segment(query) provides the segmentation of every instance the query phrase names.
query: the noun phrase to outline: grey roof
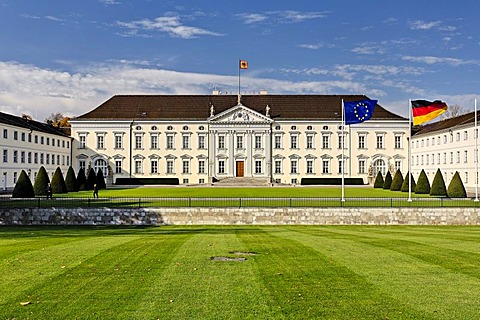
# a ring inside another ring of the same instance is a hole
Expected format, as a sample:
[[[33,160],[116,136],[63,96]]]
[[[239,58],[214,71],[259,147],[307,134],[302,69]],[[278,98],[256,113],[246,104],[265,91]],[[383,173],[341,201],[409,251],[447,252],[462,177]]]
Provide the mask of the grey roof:
[[[70,136],[63,131],[63,130],[48,124],[39,122],[34,120],[30,120],[25,118],[12,115],[6,113],[0,112],[0,123],[2,123],[31,130],[41,132],[62,136],[66,137]]]

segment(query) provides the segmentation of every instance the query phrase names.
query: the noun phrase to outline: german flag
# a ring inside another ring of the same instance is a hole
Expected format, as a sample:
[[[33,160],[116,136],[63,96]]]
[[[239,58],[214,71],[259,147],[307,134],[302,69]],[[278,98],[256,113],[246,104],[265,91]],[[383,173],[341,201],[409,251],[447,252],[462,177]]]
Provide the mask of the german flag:
[[[439,100],[436,100],[432,102],[424,100],[411,100],[412,107],[413,119],[413,125],[419,125],[423,123],[431,120],[439,116],[446,111],[448,107],[446,103]]]
[[[248,69],[248,62],[244,60],[240,60],[239,64],[239,68],[242,69]]]

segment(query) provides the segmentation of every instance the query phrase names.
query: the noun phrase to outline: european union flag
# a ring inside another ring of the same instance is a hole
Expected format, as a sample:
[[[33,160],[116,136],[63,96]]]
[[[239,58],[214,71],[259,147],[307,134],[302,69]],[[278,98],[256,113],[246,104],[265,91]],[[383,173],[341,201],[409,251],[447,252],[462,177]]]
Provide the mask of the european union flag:
[[[377,100],[360,100],[358,101],[348,102],[344,101],[344,107],[345,125],[360,123],[369,120],[374,110],[375,105],[377,104]]]

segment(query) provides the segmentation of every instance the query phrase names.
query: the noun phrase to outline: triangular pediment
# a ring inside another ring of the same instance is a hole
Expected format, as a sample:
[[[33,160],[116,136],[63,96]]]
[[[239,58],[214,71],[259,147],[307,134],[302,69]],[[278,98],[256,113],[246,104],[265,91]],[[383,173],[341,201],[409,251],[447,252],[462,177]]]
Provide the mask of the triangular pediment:
[[[209,122],[222,123],[270,123],[274,121],[270,118],[241,104],[239,104],[222,112],[209,118]]]

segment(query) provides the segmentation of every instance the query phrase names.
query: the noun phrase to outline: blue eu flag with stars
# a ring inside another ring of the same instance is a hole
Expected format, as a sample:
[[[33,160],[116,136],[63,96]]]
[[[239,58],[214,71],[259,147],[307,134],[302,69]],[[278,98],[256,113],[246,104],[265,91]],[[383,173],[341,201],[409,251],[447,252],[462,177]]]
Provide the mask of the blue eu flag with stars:
[[[350,102],[344,101],[344,109],[345,125],[360,123],[369,120],[374,110],[375,105],[377,104],[377,100],[359,100]]]

